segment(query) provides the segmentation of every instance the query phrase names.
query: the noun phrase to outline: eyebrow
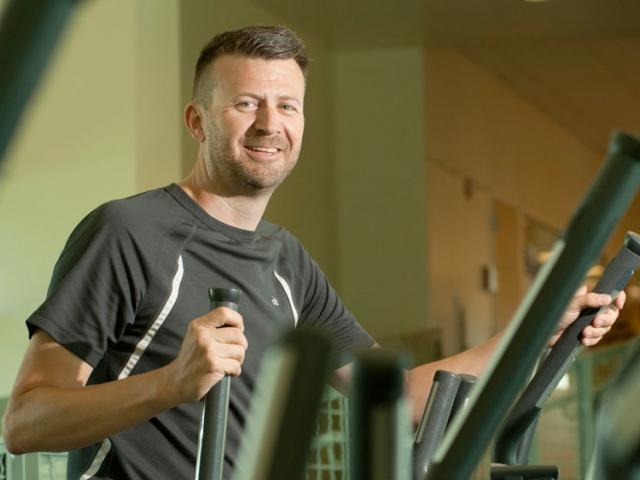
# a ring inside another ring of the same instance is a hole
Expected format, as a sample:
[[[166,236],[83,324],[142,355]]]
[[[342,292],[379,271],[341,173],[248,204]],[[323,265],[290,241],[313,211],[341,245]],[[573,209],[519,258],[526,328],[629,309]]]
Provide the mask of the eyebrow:
[[[278,101],[292,101],[302,105],[302,101],[298,97],[290,95],[283,95],[278,97]],[[257,100],[263,100],[263,97],[254,93],[244,92],[237,95],[232,98],[237,99],[243,97],[248,97],[253,98]]]
[[[302,103],[302,102],[298,97],[286,95],[284,96],[279,97],[280,100],[293,101],[301,105]]]

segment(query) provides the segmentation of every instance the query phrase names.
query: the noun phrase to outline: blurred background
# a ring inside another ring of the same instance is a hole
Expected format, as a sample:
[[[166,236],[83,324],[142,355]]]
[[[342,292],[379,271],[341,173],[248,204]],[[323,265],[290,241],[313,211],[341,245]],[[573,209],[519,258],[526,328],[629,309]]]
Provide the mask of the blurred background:
[[[8,395],[28,340],[24,320],[43,301],[54,263],[71,229],[97,204],[177,181],[190,170],[196,150],[182,125],[182,107],[190,98],[193,65],[202,46],[217,32],[250,24],[285,24],[302,36],[313,60],[307,83],[305,145],[297,169],[274,197],[266,217],[289,228],[307,246],[362,324],[385,346],[409,350],[416,363],[452,354],[485,340],[506,325],[548,251],[568,221],[599,168],[613,128],[640,134],[640,3],[635,0],[403,0],[395,3],[376,0],[325,1],[261,0],[87,0],[80,3],[20,124],[0,176],[0,398]],[[573,404],[561,399],[547,422],[550,442],[547,463],[566,463],[564,478],[579,478],[581,448],[580,394],[590,402],[615,368],[615,361],[592,358],[580,386],[565,386]],[[633,279],[627,307],[600,352],[607,359],[640,331],[640,282]],[[640,204],[636,201],[617,229],[592,274],[594,279],[620,246],[626,230],[640,230]]]

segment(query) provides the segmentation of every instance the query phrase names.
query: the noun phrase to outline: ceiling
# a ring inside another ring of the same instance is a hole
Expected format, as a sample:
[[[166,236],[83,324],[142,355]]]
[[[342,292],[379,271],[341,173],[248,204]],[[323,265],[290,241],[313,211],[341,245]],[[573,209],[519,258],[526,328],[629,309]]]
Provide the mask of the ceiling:
[[[640,134],[640,0],[553,0],[532,3],[521,0],[401,0],[394,2],[378,0],[308,0],[303,3],[293,0],[255,0],[263,7],[275,12],[292,26],[318,37],[336,49],[352,49],[403,46],[446,46],[458,49],[472,60],[493,72],[519,94],[526,98],[587,144],[600,151],[605,151],[611,128],[623,128]]]

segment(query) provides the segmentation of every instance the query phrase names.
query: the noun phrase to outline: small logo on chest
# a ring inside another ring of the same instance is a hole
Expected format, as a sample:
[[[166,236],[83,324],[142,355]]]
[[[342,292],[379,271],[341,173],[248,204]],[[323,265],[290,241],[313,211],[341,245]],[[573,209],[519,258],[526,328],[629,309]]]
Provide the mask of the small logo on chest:
[[[271,303],[275,306],[279,306],[279,302],[277,298],[274,296],[273,298],[272,296]]]

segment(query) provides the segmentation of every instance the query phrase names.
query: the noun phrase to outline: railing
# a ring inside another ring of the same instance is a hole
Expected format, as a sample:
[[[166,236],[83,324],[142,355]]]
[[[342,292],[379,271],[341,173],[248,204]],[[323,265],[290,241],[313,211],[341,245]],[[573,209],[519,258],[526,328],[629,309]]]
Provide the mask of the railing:
[[[348,443],[349,436],[348,401],[342,394],[329,387],[325,392],[317,423],[317,432],[310,449],[310,453],[307,468],[307,480],[349,480],[350,453]]]

